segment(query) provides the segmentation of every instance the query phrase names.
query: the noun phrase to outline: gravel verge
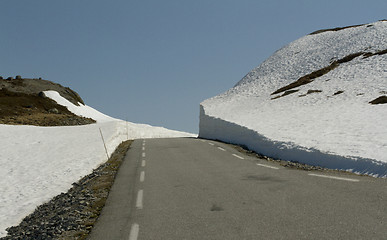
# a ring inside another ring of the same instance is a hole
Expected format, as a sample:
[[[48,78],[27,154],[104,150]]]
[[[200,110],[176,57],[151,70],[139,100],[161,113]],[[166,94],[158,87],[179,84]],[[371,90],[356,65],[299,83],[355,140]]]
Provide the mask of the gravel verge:
[[[1,240],[20,239],[46,239],[86,239],[104,206],[117,172],[132,142],[133,141],[127,141],[120,144],[107,162],[101,165],[90,174],[84,177],[74,185],[68,192],[58,195],[48,202],[37,207],[35,211],[24,219],[18,226],[14,226],[7,229],[8,233],[6,237],[0,238]]]

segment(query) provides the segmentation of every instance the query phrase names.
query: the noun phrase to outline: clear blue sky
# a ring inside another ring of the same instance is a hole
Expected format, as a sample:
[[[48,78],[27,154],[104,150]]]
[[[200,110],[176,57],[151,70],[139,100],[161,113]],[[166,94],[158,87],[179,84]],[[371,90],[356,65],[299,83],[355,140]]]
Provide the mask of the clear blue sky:
[[[387,0],[381,0],[291,0],[98,0],[0,0],[0,75],[4,77],[19,75],[31,78],[41,77],[69,87],[80,93],[86,104],[106,114],[133,122],[144,123],[197,133],[199,118],[199,103],[230,88],[252,69],[257,66],[275,51],[290,42],[318,29],[367,23],[387,18]]]

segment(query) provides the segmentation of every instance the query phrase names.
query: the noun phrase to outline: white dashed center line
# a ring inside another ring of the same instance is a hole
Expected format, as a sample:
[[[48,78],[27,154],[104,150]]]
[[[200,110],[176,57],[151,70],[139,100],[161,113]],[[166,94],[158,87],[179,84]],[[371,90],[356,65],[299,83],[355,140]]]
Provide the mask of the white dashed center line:
[[[232,154],[233,156],[239,158],[240,159],[244,159],[244,158],[238,155],[234,154]]]
[[[145,167],[146,163],[146,161],[144,160],[142,160],[142,167]]]
[[[226,150],[220,147],[217,147],[219,150],[226,151]]]
[[[138,192],[136,204],[136,208],[138,209],[142,209],[143,207],[143,190],[139,190]]]
[[[146,155],[144,151],[142,154],[142,157],[145,157]]]
[[[129,240],[136,240],[138,239],[139,229],[139,225],[137,224],[133,224],[131,228],[130,234],[129,236]]]
[[[312,176],[325,178],[329,178],[331,179],[340,180],[354,182],[358,182],[360,181],[356,179],[346,178],[331,176],[316,174],[311,173],[307,175]]]
[[[145,147],[143,145],[142,150],[143,151],[145,151]]]
[[[257,163],[256,165],[264,167],[278,170],[279,168],[278,167],[268,166],[270,165],[261,164]]]
[[[214,146],[214,143],[209,142],[209,145]]]
[[[145,173],[143,170],[140,175],[140,182],[144,182],[145,178]]]

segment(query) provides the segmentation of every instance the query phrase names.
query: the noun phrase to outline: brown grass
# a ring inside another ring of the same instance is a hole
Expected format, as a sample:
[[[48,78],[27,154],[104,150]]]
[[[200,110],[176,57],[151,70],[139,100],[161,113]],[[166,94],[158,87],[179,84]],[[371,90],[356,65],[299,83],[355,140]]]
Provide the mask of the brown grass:
[[[69,111],[66,107],[60,105],[51,99],[42,97],[36,95],[17,92],[12,92],[4,88],[0,90],[0,124],[23,125],[50,126],[79,125],[94,123],[95,121],[91,119],[78,116]],[[50,110],[55,108],[59,111],[53,114]]]
[[[0,79],[0,89],[7,89],[11,92],[22,93],[33,95],[38,95],[41,91],[53,90],[58,92],[61,96],[65,98],[69,101],[76,105],[79,105],[78,102],[84,104],[84,103],[80,96],[76,92],[69,88],[53,82],[47,80],[37,79],[21,78],[17,79],[10,78],[4,79]]]

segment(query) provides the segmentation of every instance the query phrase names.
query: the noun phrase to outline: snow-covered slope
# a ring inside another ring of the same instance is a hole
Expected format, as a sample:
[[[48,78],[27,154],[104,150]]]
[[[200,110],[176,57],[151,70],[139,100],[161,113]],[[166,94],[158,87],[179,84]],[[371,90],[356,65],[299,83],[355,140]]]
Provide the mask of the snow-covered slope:
[[[21,126],[9,125],[0,125],[0,187],[0,237],[5,236],[7,227],[16,225],[39,205],[49,200],[62,192],[66,192],[70,188],[72,183],[77,181],[82,177],[90,173],[99,165],[107,160],[106,154],[99,130],[101,130],[107,146],[109,156],[121,142],[127,139],[173,137],[192,137],[192,134],[170,130],[143,124],[136,124],[115,119],[101,113],[90,107],[84,105],[76,106],[60,96],[56,91],[46,91],[45,95],[53,99],[76,114],[97,120],[96,124],[80,126],[54,127]]]
[[[77,103],[80,105],[78,106],[77,106],[73,104],[65,98],[64,98],[56,91],[44,91],[44,95],[52,99],[62,106],[66,106],[70,112],[71,112],[79,116],[81,116],[91,118],[97,121],[98,122],[105,122],[109,121],[118,120],[102,113],[96,110],[95,109],[81,103]]]
[[[216,139],[246,145],[251,149],[273,157],[364,173],[382,177],[387,177],[387,104],[372,105],[368,102],[387,94],[387,21],[380,21],[375,23],[334,31],[328,31],[303,37],[280,49],[259,66],[250,72],[232,88],[224,93],[201,102],[200,137]]]

